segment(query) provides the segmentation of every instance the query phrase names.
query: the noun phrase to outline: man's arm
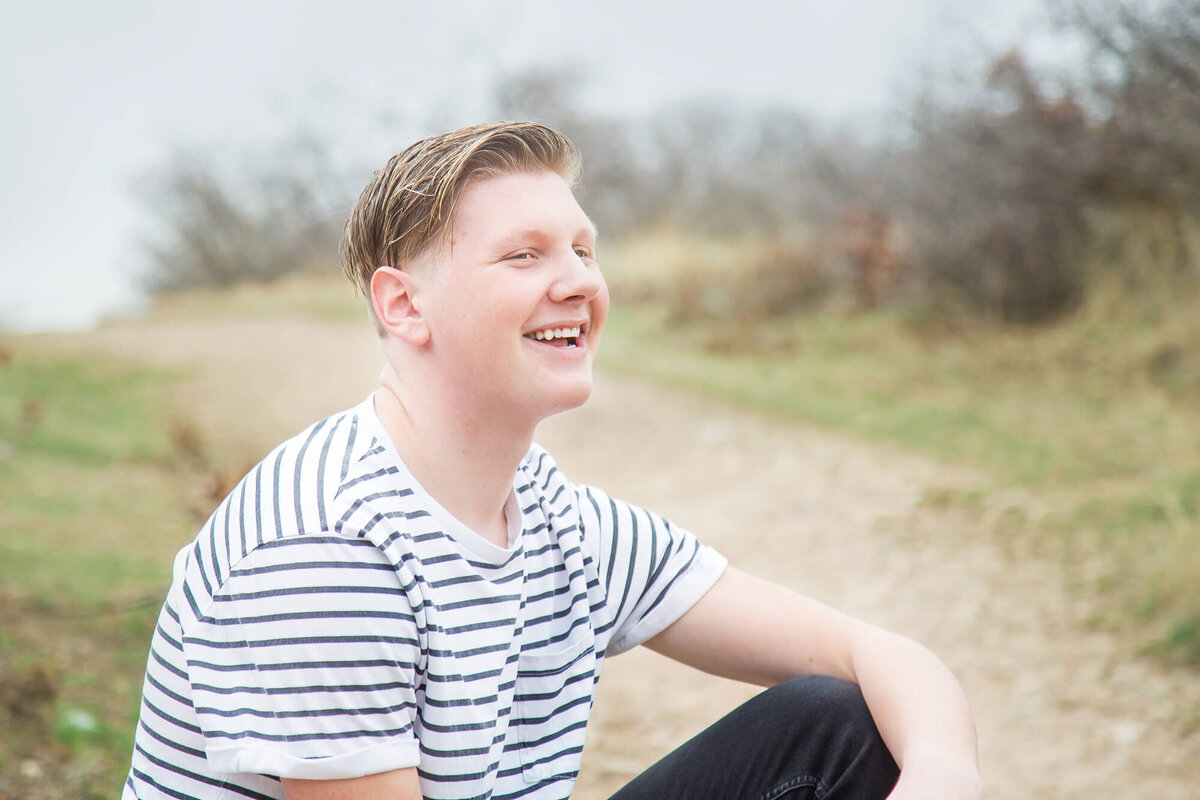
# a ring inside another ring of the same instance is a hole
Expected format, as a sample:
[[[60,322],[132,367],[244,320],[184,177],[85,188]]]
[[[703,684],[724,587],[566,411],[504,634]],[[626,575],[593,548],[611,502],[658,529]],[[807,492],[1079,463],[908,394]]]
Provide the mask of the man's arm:
[[[289,800],[423,800],[416,768],[411,767],[357,778],[332,780],[310,780],[282,779],[285,797]]]
[[[667,629],[646,643],[653,650],[710,673],[768,686],[805,674],[825,674],[858,684],[883,738],[901,769],[901,779],[891,797],[896,800],[903,798],[974,798],[980,795],[975,727],[972,713],[958,681],[932,652],[912,641],[867,624],[789,590],[730,568],[694,607]]]

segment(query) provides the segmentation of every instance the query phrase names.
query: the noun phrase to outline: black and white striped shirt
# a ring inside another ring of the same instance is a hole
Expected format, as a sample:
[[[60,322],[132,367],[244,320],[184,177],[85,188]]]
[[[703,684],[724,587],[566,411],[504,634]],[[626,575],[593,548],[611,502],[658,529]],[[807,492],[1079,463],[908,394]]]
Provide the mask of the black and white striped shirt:
[[[321,421],[274,450],[240,482],[175,561],[174,578],[152,642],[132,763],[123,798],[281,798],[280,777],[339,779],[417,765],[427,798],[566,798],[577,775],[591,701],[603,659],[643,642],[671,624],[711,586],[726,565],[723,557],[660,517],[563,478],[548,453],[534,445],[518,468],[508,502],[509,548],[498,547],[473,532],[438,505],[409,474],[383,431],[369,398],[354,409]]]

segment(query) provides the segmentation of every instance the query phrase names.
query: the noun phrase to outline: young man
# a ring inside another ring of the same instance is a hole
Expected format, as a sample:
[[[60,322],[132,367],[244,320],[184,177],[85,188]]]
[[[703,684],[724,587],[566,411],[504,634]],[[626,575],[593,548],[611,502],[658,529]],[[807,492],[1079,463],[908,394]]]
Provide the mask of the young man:
[[[176,561],[172,585],[152,645],[126,798],[566,798],[577,775],[592,695],[604,658],[643,643],[688,665],[772,687],[655,766],[618,793],[619,798],[976,798],[980,792],[973,721],[960,686],[932,653],[728,566],[722,557],[670,522],[565,478],[531,437],[542,418],[583,403],[591,390],[592,362],[608,309],[608,294],[596,262],[594,228],[571,194],[580,160],[569,140],[539,124],[515,123],[472,127],[419,142],[395,157],[368,183],[347,225],[342,248],[347,272],[369,299],[386,360],[379,389],[355,408],[317,423],[275,450],[238,485]]]

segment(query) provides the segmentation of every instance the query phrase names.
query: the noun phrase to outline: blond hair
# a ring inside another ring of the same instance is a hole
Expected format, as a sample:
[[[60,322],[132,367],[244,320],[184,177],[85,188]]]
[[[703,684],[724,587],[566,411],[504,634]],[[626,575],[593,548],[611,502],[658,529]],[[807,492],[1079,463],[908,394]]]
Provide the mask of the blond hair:
[[[394,156],[370,180],[354,205],[345,227],[340,248],[341,263],[348,278],[368,300],[372,276],[377,268],[384,265],[405,269],[426,250],[447,236],[457,201],[468,184],[473,180],[531,171],[552,171],[562,176],[570,185],[576,183],[581,165],[580,155],[572,142],[557,131],[533,122],[503,122],[471,126],[421,140]]]

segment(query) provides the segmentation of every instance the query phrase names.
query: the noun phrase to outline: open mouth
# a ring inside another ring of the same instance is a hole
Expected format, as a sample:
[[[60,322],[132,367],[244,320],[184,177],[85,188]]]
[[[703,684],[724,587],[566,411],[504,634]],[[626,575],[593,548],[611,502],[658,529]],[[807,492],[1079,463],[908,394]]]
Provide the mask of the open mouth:
[[[581,326],[566,328],[555,328],[536,331],[525,334],[525,338],[533,339],[556,347],[571,348],[576,347],[582,330]]]

